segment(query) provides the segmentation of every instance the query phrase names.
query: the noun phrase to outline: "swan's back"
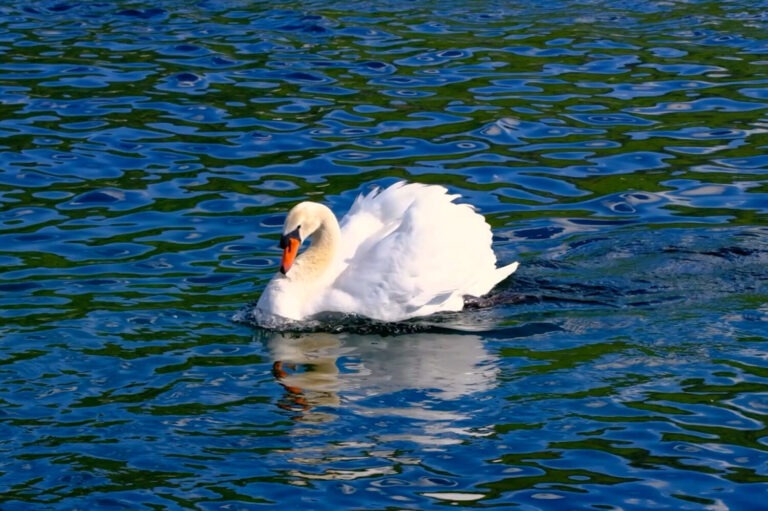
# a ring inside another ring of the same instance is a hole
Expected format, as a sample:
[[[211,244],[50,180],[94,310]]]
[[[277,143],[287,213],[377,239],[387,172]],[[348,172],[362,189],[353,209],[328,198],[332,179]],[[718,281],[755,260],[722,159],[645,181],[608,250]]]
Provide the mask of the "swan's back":
[[[396,321],[446,310],[461,310],[465,295],[482,296],[516,269],[517,263],[496,269],[496,258],[491,246],[493,233],[484,218],[469,205],[454,203],[458,195],[451,195],[441,186],[399,183],[386,189],[358,197],[349,212],[341,221],[341,245],[337,278],[323,300],[330,309],[354,313],[385,321]]]

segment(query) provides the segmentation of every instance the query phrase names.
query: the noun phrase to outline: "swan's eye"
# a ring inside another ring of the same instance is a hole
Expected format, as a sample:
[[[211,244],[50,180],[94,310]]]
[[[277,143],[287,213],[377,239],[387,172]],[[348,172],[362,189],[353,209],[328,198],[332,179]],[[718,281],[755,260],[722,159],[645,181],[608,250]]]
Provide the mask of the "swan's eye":
[[[289,239],[297,239],[301,244],[301,237],[299,233],[300,226],[289,233],[282,236],[281,237],[279,245],[280,248],[283,249],[287,248],[289,245]]]

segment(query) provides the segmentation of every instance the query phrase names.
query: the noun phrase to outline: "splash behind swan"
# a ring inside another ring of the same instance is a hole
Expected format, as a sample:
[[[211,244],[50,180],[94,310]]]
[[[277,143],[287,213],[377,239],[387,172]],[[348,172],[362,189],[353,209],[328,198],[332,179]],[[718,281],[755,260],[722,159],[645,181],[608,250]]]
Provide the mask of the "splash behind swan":
[[[518,262],[497,268],[490,226],[470,205],[454,203],[459,195],[449,195],[444,187],[431,185],[406,184],[401,182],[382,190],[359,196],[340,224],[328,207],[317,203],[303,202],[292,208],[286,219],[280,244],[284,251],[280,270],[267,285],[255,307],[254,316],[262,326],[273,327],[285,320],[302,321],[322,312],[350,313],[381,321],[393,322],[443,311],[457,311],[463,309],[465,296],[481,297],[516,270]],[[312,244],[299,256],[299,247],[308,237]]]

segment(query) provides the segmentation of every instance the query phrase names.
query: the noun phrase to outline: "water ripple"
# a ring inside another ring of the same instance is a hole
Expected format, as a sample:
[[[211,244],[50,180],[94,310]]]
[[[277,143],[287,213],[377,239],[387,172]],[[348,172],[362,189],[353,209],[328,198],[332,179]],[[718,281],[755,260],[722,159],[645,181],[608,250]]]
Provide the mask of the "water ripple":
[[[323,509],[357,509],[362,495],[371,508],[439,509],[448,505],[547,509],[748,509],[768,481],[765,462],[768,383],[763,345],[768,318],[766,132],[766,12],[753,2],[577,2],[565,0],[532,4],[365,2],[355,6],[310,0],[277,6],[250,2],[86,2],[50,0],[0,6],[0,266],[0,432],[2,509],[223,508],[271,505]],[[232,323],[232,314],[254,299],[278,264],[277,238],[288,206],[311,197],[343,213],[358,194],[403,179],[443,184],[477,207],[491,223],[500,261],[522,260],[521,270],[482,307],[394,326],[344,319],[282,336]]]

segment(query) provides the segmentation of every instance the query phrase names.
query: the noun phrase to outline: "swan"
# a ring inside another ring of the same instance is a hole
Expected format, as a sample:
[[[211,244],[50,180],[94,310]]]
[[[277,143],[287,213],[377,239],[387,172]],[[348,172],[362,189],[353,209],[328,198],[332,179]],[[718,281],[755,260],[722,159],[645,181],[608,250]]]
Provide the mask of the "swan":
[[[269,328],[291,321],[302,321],[322,312],[337,312],[357,315],[384,322],[395,322],[444,311],[458,311],[464,308],[464,296],[481,297],[518,268],[517,262],[498,268],[492,246],[492,232],[484,217],[470,205],[453,202],[460,196],[450,194],[443,186],[398,182],[386,188],[359,195],[340,223],[327,206],[314,202],[301,202],[290,210],[285,221],[280,242],[283,253],[280,268],[266,286],[252,312],[259,325]],[[299,255],[301,243],[311,239],[310,246]]]

